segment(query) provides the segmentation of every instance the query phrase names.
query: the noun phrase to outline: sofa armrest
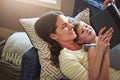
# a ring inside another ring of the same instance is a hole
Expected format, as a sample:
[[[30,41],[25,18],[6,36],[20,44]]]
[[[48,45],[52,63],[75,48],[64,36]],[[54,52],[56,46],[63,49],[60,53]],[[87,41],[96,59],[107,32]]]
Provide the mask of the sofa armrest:
[[[31,49],[26,52],[23,56],[21,65],[21,69],[20,76],[19,80],[40,80],[40,71],[41,67],[39,61],[38,54],[37,53],[37,49],[33,47]]]
[[[2,51],[4,47],[6,40],[4,40],[0,42],[0,59],[1,57]]]

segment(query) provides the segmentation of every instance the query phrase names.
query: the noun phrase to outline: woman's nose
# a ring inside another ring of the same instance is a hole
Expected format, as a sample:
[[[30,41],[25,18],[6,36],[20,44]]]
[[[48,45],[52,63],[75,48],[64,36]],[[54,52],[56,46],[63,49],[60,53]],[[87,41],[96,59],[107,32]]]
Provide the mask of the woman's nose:
[[[85,28],[85,30],[87,33],[90,29],[89,28]]]
[[[73,29],[74,26],[72,24],[68,24],[68,27],[69,29]]]

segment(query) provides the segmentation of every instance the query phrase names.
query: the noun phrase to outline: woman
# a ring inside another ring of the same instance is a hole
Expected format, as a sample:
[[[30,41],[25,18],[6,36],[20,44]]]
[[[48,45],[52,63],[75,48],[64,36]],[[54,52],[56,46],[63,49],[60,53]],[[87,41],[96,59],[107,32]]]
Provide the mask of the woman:
[[[100,40],[104,38],[105,34],[101,35],[100,39],[98,43],[99,43],[99,50],[99,54],[96,56],[98,56],[95,60],[96,62],[93,61],[92,58],[91,59],[93,62],[89,65],[92,66],[97,65],[97,66],[93,68],[94,67],[88,67],[87,55],[82,48],[82,45],[78,45],[78,44],[74,42],[74,40],[76,37],[76,35],[73,29],[73,25],[69,24],[66,17],[60,12],[54,11],[55,12],[50,12],[41,17],[36,23],[35,25],[35,29],[39,36],[44,40],[50,44],[49,49],[50,47],[51,53],[51,59],[56,66],[57,67],[59,67],[59,63],[60,65],[61,71],[62,71],[64,75],[71,79],[76,80],[74,79],[81,80],[100,80],[102,78],[106,78],[103,80],[107,80],[108,76],[103,74],[105,72],[101,68],[101,64],[104,52],[107,47],[109,47],[108,41],[107,44],[105,40]],[[108,70],[108,67],[108,65],[106,64],[107,66],[103,65],[102,66],[104,66],[104,68],[107,68],[107,69],[104,70]],[[111,79],[113,78],[117,79],[113,76],[115,75],[111,75],[110,77]],[[81,60],[80,61],[81,57],[84,61],[82,62],[80,62]],[[96,72],[94,73],[90,73],[90,71]],[[107,59],[110,56],[106,55]],[[110,73],[107,71],[106,75],[107,74]],[[69,64],[65,64],[68,62],[69,62]],[[77,53],[81,53],[80,55]],[[102,32],[99,33],[102,34]],[[58,58],[59,55],[59,60]],[[116,73],[117,74],[120,72]],[[75,56],[74,54],[75,52]],[[60,63],[59,62],[60,59]],[[107,60],[105,61],[107,62]],[[85,61],[85,63],[83,62]],[[77,69],[77,73],[76,71]],[[113,69],[112,71],[114,71]],[[74,73],[74,77],[73,75]],[[66,73],[67,72],[69,73]]]

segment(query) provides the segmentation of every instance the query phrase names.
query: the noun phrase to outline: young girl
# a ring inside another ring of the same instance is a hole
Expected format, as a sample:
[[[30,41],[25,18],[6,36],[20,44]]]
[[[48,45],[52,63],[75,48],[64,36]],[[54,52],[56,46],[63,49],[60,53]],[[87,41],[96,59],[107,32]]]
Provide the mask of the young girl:
[[[102,50],[100,46],[99,48],[100,44],[101,46],[100,41],[104,41],[105,42],[101,44],[111,45],[110,44],[109,42],[112,36],[113,30],[113,28],[110,28],[107,32],[103,33],[105,29],[106,28],[102,28],[99,32],[98,36],[99,36],[99,39],[96,35],[96,34],[93,28],[91,28],[93,27],[89,25],[82,21],[81,21],[77,23],[76,23],[74,27],[75,32],[77,35],[76,40],[75,38],[75,42],[79,44],[80,45],[82,45],[85,47],[83,48],[86,49],[86,47],[87,47],[88,55],[88,60],[89,66],[88,64],[89,68],[94,68],[95,66],[96,65],[92,66],[91,65],[94,61],[96,59],[95,55],[96,57],[98,53],[99,55],[99,51],[103,51],[103,55],[101,56],[104,56],[100,58],[102,58],[101,67],[101,73],[103,74],[109,75],[105,73],[106,72],[109,72],[109,63],[110,65],[109,61],[109,57],[105,57],[108,56],[109,56],[110,51],[109,46],[103,47],[104,48],[104,52],[103,49]],[[90,71],[92,75],[93,74],[96,72]],[[101,38],[100,39],[101,35],[103,35],[103,38]],[[102,73],[103,69],[105,71],[104,73]],[[104,68],[104,66],[107,66],[107,68]],[[84,45],[87,44],[87,46],[86,46],[85,46]]]
[[[88,53],[92,52],[90,53],[94,52],[97,47],[96,43],[98,38],[96,35],[96,34],[93,28],[89,25],[81,21],[78,23],[77,22],[74,28],[75,32],[77,35],[76,40],[75,38],[75,42],[76,42],[80,45],[82,45],[83,43],[84,50],[89,52]],[[110,63],[111,67],[117,70],[120,70],[120,66],[119,63],[116,62],[119,60],[120,56],[118,53],[117,56],[111,56],[115,53],[110,53]],[[110,31],[105,34],[107,34],[111,32],[112,33],[107,36],[109,42],[110,38],[111,39],[113,31],[114,32],[113,28],[110,28]],[[102,28],[101,31],[102,31],[106,28]],[[114,63],[112,62],[117,61]],[[99,33],[98,35],[100,35]],[[107,42],[107,39],[106,40]],[[106,50],[107,52],[107,49]],[[115,64],[116,63],[118,64]]]
[[[84,47],[87,52],[90,46],[96,46],[96,41],[97,43],[98,38],[96,34],[94,28],[93,30],[92,26],[89,25],[82,21],[79,21],[81,22],[76,23],[74,27],[75,33],[76,31],[77,36],[75,40],[75,42],[76,42],[81,45],[82,44],[83,45],[84,43]],[[106,43],[109,42],[112,36],[113,31],[114,31],[112,27],[108,30],[110,31],[108,31],[104,34],[108,36],[105,37],[106,40]],[[101,32],[102,34],[105,29],[105,27],[103,27],[100,31],[98,35],[100,36],[101,34],[102,36]],[[108,33],[109,35],[107,35]]]

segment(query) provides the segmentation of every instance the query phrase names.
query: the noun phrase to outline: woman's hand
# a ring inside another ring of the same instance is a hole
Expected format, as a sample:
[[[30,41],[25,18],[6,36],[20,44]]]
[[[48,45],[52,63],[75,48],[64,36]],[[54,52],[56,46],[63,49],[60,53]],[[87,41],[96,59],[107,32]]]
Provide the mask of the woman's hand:
[[[115,0],[105,0],[103,3],[103,4],[105,8],[109,6],[112,2],[113,3],[115,4]]]
[[[97,43],[98,43],[98,46],[102,44],[102,45],[104,48],[105,49],[101,48],[103,49],[99,49],[104,51],[103,55],[104,54],[102,58],[104,59],[102,59],[101,68],[101,72],[99,78],[99,80],[109,80],[109,68],[110,62],[109,58],[110,54],[109,56],[110,52],[110,49],[109,44],[110,46],[110,41],[112,37],[114,31],[112,27],[110,28],[105,32],[104,31],[105,29],[105,27],[103,28],[99,31],[98,37],[99,36]],[[101,38],[100,39],[100,37],[101,37]],[[103,32],[104,32],[104,33],[103,33]]]
[[[110,44],[109,42],[110,42],[113,32],[113,28],[108,29],[105,33],[104,30],[105,32],[105,27],[103,28],[99,31],[98,38],[98,40],[96,42],[96,47],[90,47],[88,51],[88,55],[89,67],[89,80],[108,80],[107,77],[108,79],[108,75],[104,75],[103,73],[108,74],[109,66],[108,61],[109,63],[108,59],[109,61],[109,56],[108,58],[104,57],[105,52],[106,54],[106,49],[108,49]],[[104,63],[103,61],[104,59]],[[102,67],[104,68],[101,68]]]
[[[105,46],[109,46],[111,44],[109,43],[112,37],[114,31],[112,27],[110,28],[105,32],[104,31],[106,28],[105,27],[101,29],[98,34],[98,40],[103,41],[101,42],[107,45]],[[103,32],[104,32],[104,33],[103,34]]]

